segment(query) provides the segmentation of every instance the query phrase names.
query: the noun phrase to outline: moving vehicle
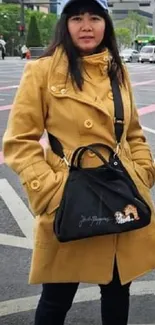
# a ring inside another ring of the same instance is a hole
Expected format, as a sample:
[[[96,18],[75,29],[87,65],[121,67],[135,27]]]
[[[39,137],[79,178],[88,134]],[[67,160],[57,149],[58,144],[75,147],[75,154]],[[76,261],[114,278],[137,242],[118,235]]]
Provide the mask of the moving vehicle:
[[[142,62],[146,62],[155,63],[155,45],[151,46],[144,46],[141,50],[139,54],[139,62],[144,63]]]
[[[139,51],[140,51],[143,46],[148,45],[155,45],[155,35],[152,35],[146,34],[144,35],[137,35],[133,43],[134,43],[133,45],[136,50]]]
[[[137,50],[130,48],[126,48],[128,49],[125,49],[120,52],[120,56],[123,61],[126,62],[138,62],[139,60],[139,52]]]

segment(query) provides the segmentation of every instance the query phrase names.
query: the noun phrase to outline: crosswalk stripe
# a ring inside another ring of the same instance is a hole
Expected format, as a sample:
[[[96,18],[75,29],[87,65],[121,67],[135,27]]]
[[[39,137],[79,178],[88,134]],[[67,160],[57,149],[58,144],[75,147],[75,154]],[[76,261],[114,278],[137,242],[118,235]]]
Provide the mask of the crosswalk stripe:
[[[150,133],[155,134],[155,129],[150,128],[143,126],[142,125],[143,130]]]
[[[9,315],[14,313],[25,312],[30,310],[34,310],[36,307],[40,296],[38,294],[37,296],[33,296],[15,299],[0,302],[0,316],[4,316]],[[131,287],[131,296],[135,296],[150,295],[155,295],[155,281],[136,281],[138,282],[133,282],[133,283]],[[99,300],[100,298],[99,287],[97,286],[93,286],[95,287],[82,288],[78,290],[74,300],[74,303],[78,303],[92,301]]]
[[[12,187],[8,182],[6,179],[0,179],[0,195],[4,201],[11,213],[14,218],[25,236],[28,240],[32,240],[33,238],[33,225],[34,219],[32,215],[24,203],[20,198]]]
[[[32,249],[33,247],[33,241],[27,238],[20,237],[6,234],[0,234],[0,245],[3,245],[8,246],[21,248],[28,249]]]

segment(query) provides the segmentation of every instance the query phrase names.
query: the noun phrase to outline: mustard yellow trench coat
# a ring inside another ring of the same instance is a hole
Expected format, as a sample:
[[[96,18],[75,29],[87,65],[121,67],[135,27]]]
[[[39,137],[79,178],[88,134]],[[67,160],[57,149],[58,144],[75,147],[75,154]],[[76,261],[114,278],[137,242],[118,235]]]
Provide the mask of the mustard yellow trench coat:
[[[67,59],[59,47],[52,56],[34,61],[27,64],[13,104],[3,142],[3,150],[6,163],[18,174],[27,193],[31,209],[35,215],[34,244],[29,282],[34,283],[65,282],[109,283],[112,279],[114,261],[116,256],[121,283],[124,284],[155,268],[155,217],[149,189],[153,186],[155,177],[155,169],[149,147],[146,141],[139,123],[137,111],[134,104],[131,88],[127,72],[126,73],[126,87],[122,86],[121,90],[124,106],[125,122],[119,155],[124,165],[136,184],[141,194],[148,203],[152,210],[152,220],[150,225],[142,229],[118,235],[111,235],[98,237],[67,243],[59,243],[53,232],[53,222],[56,209],[59,205],[64,187],[68,174],[68,168],[62,160],[52,152],[48,145],[45,151],[38,142],[46,130],[57,137],[63,145],[67,159],[70,160],[74,150],[79,146],[97,142],[105,143],[114,149],[116,145],[114,130],[114,108],[112,92],[108,76],[108,64],[109,56],[108,51],[84,58],[84,87],[82,92],[73,86],[70,77],[66,78],[67,70]],[[83,159],[83,166],[97,166],[101,163],[92,153],[88,152]]]

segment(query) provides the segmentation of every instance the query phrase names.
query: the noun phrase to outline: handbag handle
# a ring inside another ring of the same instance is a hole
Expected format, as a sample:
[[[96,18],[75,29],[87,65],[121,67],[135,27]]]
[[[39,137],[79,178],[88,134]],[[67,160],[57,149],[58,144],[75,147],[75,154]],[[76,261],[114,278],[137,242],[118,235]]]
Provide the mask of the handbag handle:
[[[114,154],[114,152],[112,148],[108,146],[101,143],[93,143],[93,144],[85,146],[82,146],[76,149],[73,154],[71,161],[71,167],[73,167],[76,159],[77,157],[77,167],[80,168],[81,168],[81,160],[84,153],[89,150],[90,151],[94,153],[95,153],[96,156],[103,162],[105,166],[109,167],[110,166],[108,162],[103,156],[96,148],[97,147],[101,147],[108,150],[111,154]]]

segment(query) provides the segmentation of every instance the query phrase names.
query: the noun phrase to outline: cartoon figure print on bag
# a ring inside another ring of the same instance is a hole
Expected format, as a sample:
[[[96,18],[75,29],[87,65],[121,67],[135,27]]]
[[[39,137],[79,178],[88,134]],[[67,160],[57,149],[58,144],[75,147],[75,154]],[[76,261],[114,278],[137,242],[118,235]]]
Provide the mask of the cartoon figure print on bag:
[[[124,210],[124,213],[120,212],[122,211],[117,211],[114,216],[115,216],[116,220],[116,223],[121,224],[128,222],[135,221],[135,220],[139,220],[141,218],[138,215],[137,208],[135,206],[131,205],[127,205]]]

